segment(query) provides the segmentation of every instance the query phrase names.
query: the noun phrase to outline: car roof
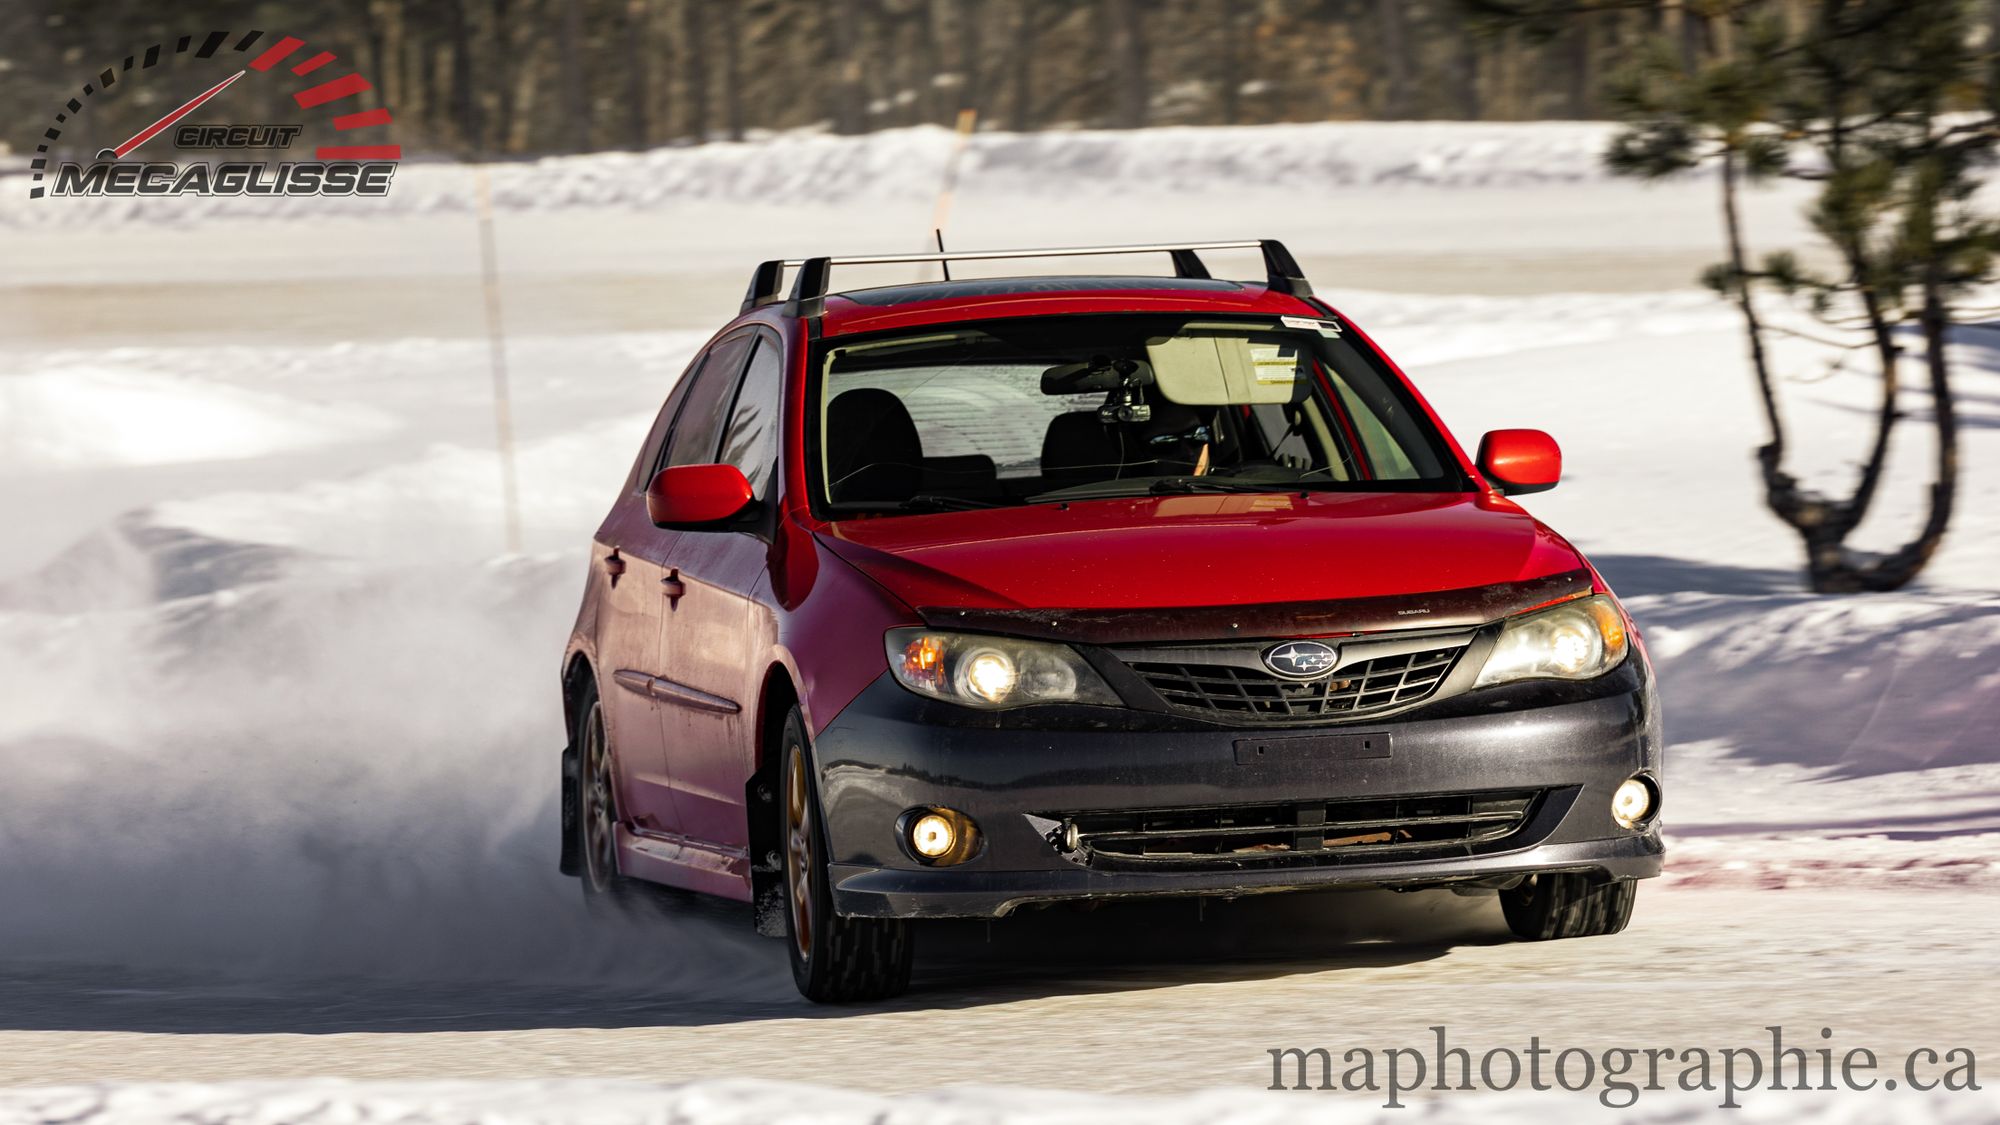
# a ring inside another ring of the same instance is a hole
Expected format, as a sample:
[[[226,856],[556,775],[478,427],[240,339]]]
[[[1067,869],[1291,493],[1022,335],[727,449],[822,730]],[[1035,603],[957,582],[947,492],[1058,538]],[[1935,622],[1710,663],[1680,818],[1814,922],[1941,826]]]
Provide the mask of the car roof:
[[[1115,312],[1184,312],[1226,314],[1326,316],[1329,310],[1312,299],[1312,290],[1289,251],[1275,239],[1228,242],[1185,243],[843,256],[764,261],[754,270],[737,322],[800,322],[814,335],[830,336],[974,319]],[[1172,276],[1066,274],[949,280],[949,262],[982,261],[1164,253],[1174,267]],[[836,265],[941,265],[948,279],[829,292],[829,275]],[[1200,255],[1204,251],[1257,249],[1263,257],[1266,277],[1259,281],[1214,279]],[[789,299],[780,294],[787,269],[797,270]]]
[[[821,324],[821,335],[836,336],[966,320],[1121,312],[1179,312],[1324,316],[1325,311],[1292,294],[1275,292],[1260,283],[1213,279],[1107,276],[1042,276],[919,283],[829,294]]]

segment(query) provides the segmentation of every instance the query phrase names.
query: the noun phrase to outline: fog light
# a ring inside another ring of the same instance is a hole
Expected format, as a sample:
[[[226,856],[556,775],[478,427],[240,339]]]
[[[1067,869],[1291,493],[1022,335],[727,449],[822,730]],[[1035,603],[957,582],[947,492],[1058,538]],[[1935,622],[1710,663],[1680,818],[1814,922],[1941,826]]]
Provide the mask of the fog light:
[[[928,813],[917,818],[910,824],[909,835],[912,848],[920,856],[931,859],[940,858],[952,852],[957,844],[958,834],[954,825],[944,816],[934,813]]]
[[[979,827],[972,817],[955,809],[936,806],[907,809],[897,820],[897,829],[905,850],[911,857],[928,866],[949,866],[965,862],[980,854],[983,844]]]
[[[1628,829],[1635,828],[1647,819],[1653,810],[1654,802],[1652,786],[1641,777],[1632,777],[1623,782],[1614,793],[1611,803],[1611,812],[1614,819],[1620,826]]]

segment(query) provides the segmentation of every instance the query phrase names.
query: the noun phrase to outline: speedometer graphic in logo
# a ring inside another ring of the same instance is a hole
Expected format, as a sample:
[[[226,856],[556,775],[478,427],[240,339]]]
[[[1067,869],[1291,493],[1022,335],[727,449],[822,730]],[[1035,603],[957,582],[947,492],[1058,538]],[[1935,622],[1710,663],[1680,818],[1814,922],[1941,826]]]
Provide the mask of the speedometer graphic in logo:
[[[141,48],[95,74],[66,99],[43,135],[30,162],[30,199],[70,196],[274,195],[371,196],[386,194],[401,156],[401,146],[390,139],[392,112],[375,101],[373,84],[329,51],[315,49],[301,38],[254,30],[183,35]],[[124,96],[142,88],[148,96]]]

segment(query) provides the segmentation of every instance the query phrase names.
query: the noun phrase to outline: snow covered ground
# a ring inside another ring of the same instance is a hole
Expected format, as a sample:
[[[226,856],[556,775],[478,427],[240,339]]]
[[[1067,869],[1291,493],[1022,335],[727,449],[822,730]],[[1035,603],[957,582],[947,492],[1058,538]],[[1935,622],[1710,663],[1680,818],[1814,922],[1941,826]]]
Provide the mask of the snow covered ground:
[[[0,273],[0,547],[0,1081],[37,1085],[92,1075],[31,1060],[154,1056],[175,1037],[144,1031],[187,1000],[328,977],[434,989],[439,981],[634,990],[668,1024],[676,1005],[768,1014],[804,1052],[823,1049],[769,946],[710,918],[590,929],[553,867],[557,657],[581,587],[585,540],[680,365],[733,304],[752,260],[813,249],[916,248],[945,139],[923,130],[852,141],[815,138],[540,163],[497,170],[527,550],[503,557],[488,382],[462,170],[410,168],[384,211],[323,223],[223,211],[30,209],[0,182],[0,222],[14,246]],[[950,235],[961,246],[1272,235],[1287,238],[1327,294],[1401,360],[1464,441],[1503,425],[1548,428],[1566,449],[1566,482],[1529,506],[1591,554],[1635,612],[1661,669],[1669,729],[1669,875],[1640,899],[1662,913],[1645,946],[1671,958],[1708,909],[1783,887],[1803,919],[1760,957],[1827,955],[1842,912],[1952,918],[1937,968],[1989,980],[1991,964],[1962,945],[2000,913],[2000,455],[2000,335],[1968,331],[1960,348],[1965,469],[1953,531],[1920,585],[1889,596],[1821,599],[1799,588],[1795,539],[1760,507],[1750,461],[1760,427],[1735,319],[1684,280],[1714,254],[1712,186],[1606,183],[1592,162],[1600,126],[1338,126],[977,139]],[[692,1086],[146,1087],[0,1093],[0,1120],[769,1120],[1078,1118],[1101,1111],[1164,1120],[1264,1120],[1300,1107],[1217,1093],[1159,1106],[985,1091],[896,1100],[706,1082]],[[1866,444],[1870,379],[1788,341],[1787,410],[1812,479],[1838,485]],[[1893,547],[1921,520],[1927,404],[1913,377],[1891,478],[1862,539]],[[341,1060],[260,1017],[257,1037],[212,1045],[227,1074],[349,1073]],[[1409,994],[1447,1022],[1517,1022],[1540,994],[1505,992],[1504,975]],[[1106,1018],[1099,966],[998,1003],[1057,1024]],[[580,1040],[541,1043],[517,1073],[598,1074]],[[1909,1020],[1965,1021],[1982,1044],[2000,1030],[1943,985]],[[1793,196],[1755,201],[1770,247],[1797,239]],[[1841,962],[1894,973],[1896,937],[1873,929]],[[1893,1103],[1914,1119],[1976,1118],[1962,1098]],[[1528,1099],[1459,1107],[1473,1120],[1547,1115]],[[1372,979],[1371,997],[1418,990],[1435,965]],[[133,1025],[102,1014],[110,993],[156,998]],[[1836,1120],[1844,1110],[1779,1099],[1760,1112]],[[1486,932],[1450,897],[1422,908]],[[1193,984],[1246,1003],[1238,981]],[[1783,929],[1783,908],[1735,910]],[[1682,1119],[1663,1098],[1641,1120]]]
[[[484,1125],[587,1121],[604,1125],[875,1125],[906,1122],[930,1125],[1089,1125],[1106,1121],[1143,1121],[1160,1125],[1289,1125],[1294,1122],[1382,1125],[1413,1120],[1412,1110],[1314,1093],[1210,1094],[1174,1099],[1093,1097],[1079,1094],[982,1087],[892,1098],[779,1083],[738,1080],[667,1086],[635,1082],[544,1082],[363,1084],[328,1081],[234,1085],[129,1086],[0,1093],[0,1123],[7,1125],[111,1125],[165,1121],[197,1125],[342,1125],[358,1122]],[[1860,1120],[1961,1125],[1991,1121],[1995,1102],[1938,1095],[1908,1099],[1838,1097],[1807,1094],[1761,1112],[1751,1107],[1728,1118],[1746,1124],[1832,1125]],[[1420,1117],[1432,1125],[1461,1121],[1509,1125],[1540,1125],[1555,1115],[1574,1115],[1573,1103],[1544,1095],[1488,1098]],[[1641,1125],[1685,1122],[1709,1108],[1700,1098],[1674,1096],[1624,1112],[1616,1119]]]
[[[1599,157],[1612,128],[1592,121],[1512,124],[1333,122],[1282,126],[977,134],[967,147],[964,172],[984,190],[1028,197],[1123,193],[1136,183],[1172,193],[1268,187],[1277,182],[1346,188],[1417,187],[1491,188],[1596,182],[1606,178]],[[865,205],[888,197],[930,201],[955,140],[950,129],[921,126],[848,139],[817,132],[778,134],[743,143],[543,159],[497,167],[493,175],[497,205],[512,210],[655,208],[706,199],[754,199],[769,205],[857,201]],[[254,198],[72,200],[81,206],[41,207],[26,199],[26,169],[0,177],[0,225],[32,226],[139,221],[179,223],[223,217],[320,218],[331,209],[368,216],[468,209],[470,194],[463,168],[410,161],[397,172],[393,192],[377,199],[313,200]]]

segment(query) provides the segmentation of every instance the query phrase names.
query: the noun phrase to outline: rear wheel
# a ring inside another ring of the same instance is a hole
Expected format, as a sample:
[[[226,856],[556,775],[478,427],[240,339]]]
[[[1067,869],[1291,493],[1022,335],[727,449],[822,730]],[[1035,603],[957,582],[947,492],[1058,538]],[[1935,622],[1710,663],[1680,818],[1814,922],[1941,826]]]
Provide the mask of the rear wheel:
[[[841,917],[834,913],[827,870],[828,854],[822,815],[801,715],[795,707],[786,717],[780,745],[780,805],[783,816],[787,912],[787,946],[795,983],[803,996],[817,1003],[841,1003],[885,999],[905,992],[911,973],[913,948],[907,923],[899,919]]]
[[[1636,899],[1637,881],[1605,879],[1582,873],[1533,874],[1515,888],[1500,892],[1501,905],[1510,928],[1520,939],[1537,941],[1616,934],[1624,929],[1631,919]]]
[[[616,826],[619,822],[616,779],[612,748],[596,686],[585,687],[578,709],[578,727],[573,736],[578,752],[578,850],[581,860],[579,873],[587,906],[625,912],[640,901],[640,885],[618,874]]]

